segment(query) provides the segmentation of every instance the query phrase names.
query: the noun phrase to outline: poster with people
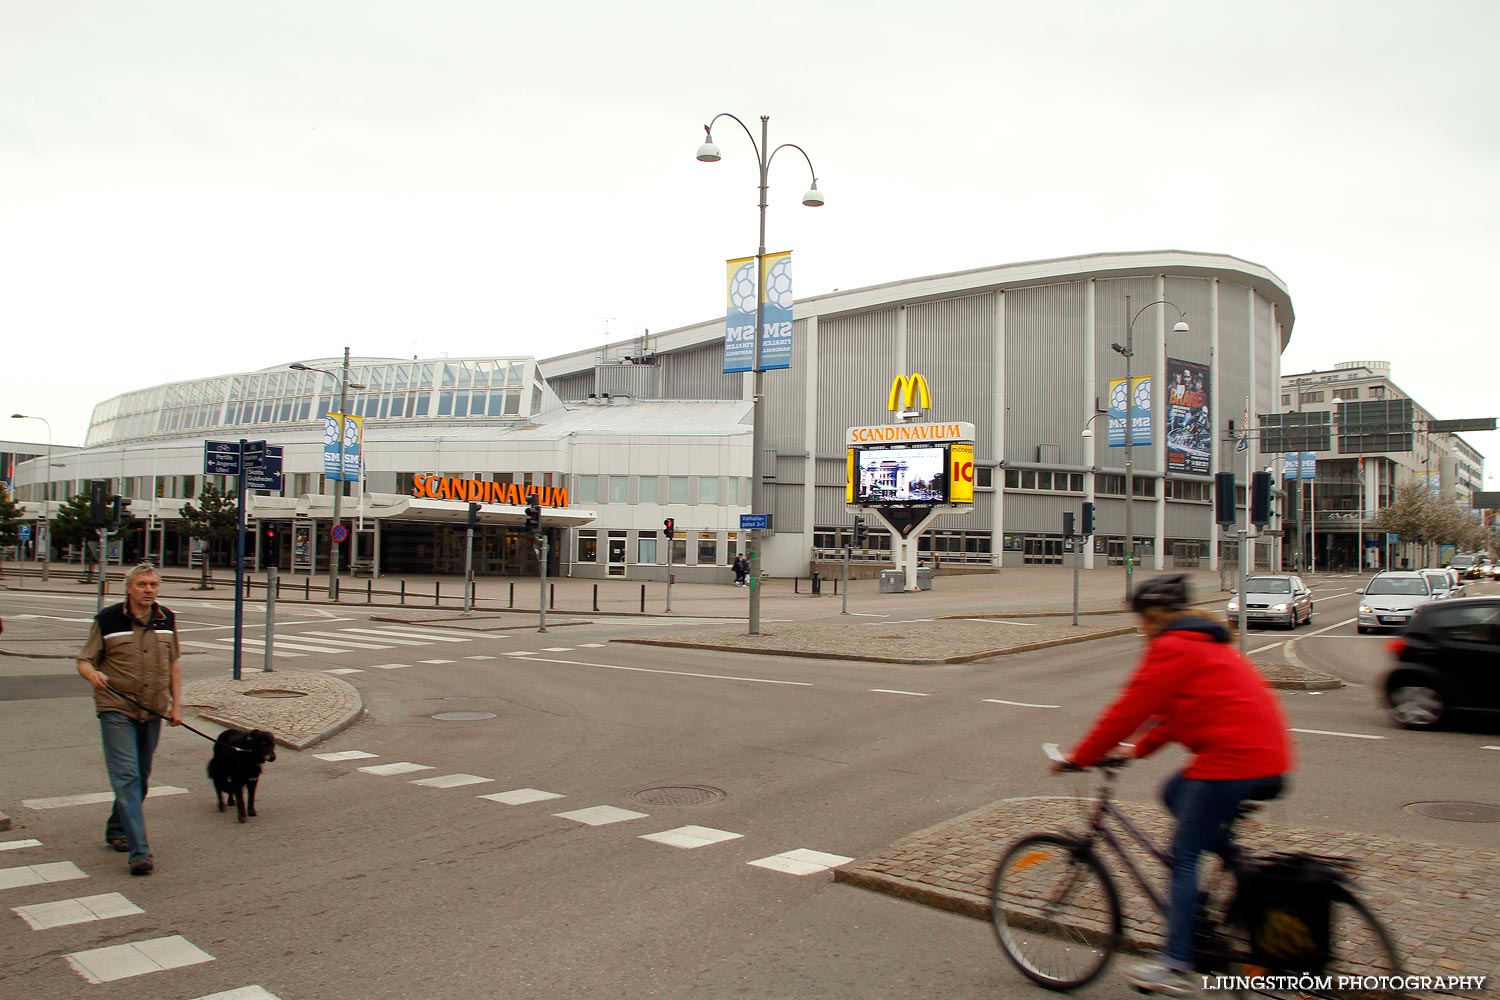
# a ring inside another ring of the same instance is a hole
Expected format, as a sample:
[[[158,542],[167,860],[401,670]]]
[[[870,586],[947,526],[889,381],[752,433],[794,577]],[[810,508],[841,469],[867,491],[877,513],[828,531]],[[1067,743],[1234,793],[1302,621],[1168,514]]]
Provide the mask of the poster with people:
[[[1211,475],[1211,453],[1213,429],[1209,391],[1209,366],[1169,358],[1167,365],[1168,404],[1166,414],[1166,447],[1168,472],[1201,475]]]

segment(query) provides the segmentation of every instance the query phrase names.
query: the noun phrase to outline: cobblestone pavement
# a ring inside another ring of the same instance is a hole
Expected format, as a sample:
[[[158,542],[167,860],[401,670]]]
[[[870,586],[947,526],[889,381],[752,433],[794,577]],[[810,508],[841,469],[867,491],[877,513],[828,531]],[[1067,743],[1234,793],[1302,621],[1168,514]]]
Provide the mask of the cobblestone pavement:
[[[1359,893],[1395,938],[1406,973],[1418,975],[1488,975],[1492,984],[1500,973],[1500,853],[1410,839],[1287,826],[1253,818],[1240,826],[1239,841],[1256,851],[1305,851],[1356,858]],[[1089,800],[1057,796],[1003,800],[923,831],[836,871],[835,880],[989,921],[989,889],[996,863],[1008,844],[1029,832],[1084,827],[1082,808]],[[1158,948],[1164,927],[1118,862],[1105,864],[1116,874],[1126,917],[1125,934],[1132,951]],[[1170,820],[1159,806],[1127,803],[1122,806],[1147,835],[1164,843]],[[1148,872],[1156,862],[1142,856],[1137,863]]]
[[[279,743],[300,751],[343,730],[364,714],[363,702],[354,686],[327,674],[280,668],[273,673],[247,672],[239,682],[225,677],[185,683],[182,696],[186,711],[227,727],[269,730]]]

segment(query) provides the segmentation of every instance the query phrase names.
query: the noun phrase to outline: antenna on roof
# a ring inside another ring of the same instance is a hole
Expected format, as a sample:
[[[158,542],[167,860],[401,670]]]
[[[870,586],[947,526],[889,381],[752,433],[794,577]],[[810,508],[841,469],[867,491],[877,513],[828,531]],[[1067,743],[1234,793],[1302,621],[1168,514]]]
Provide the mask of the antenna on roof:
[[[609,327],[608,325],[615,317],[600,317],[604,324],[604,342],[599,357],[598,362],[601,366],[608,363],[608,349]]]

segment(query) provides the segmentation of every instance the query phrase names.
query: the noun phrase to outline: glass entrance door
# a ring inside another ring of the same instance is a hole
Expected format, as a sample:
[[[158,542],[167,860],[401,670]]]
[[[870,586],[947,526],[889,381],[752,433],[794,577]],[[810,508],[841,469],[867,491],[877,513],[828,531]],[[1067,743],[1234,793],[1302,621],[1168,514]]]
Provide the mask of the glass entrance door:
[[[607,545],[607,576],[624,576],[626,572],[626,562],[627,540],[622,532],[617,538],[612,532]]]

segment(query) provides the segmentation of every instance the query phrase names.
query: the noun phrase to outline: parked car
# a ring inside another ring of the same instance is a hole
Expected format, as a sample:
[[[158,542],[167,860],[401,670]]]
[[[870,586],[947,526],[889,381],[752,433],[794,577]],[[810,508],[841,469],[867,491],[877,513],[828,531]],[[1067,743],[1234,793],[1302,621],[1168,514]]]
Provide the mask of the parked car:
[[[1361,596],[1357,616],[1357,632],[1365,634],[1381,629],[1397,629],[1405,626],[1417,608],[1433,600],[1433,594],[1426,578],[1416,571],[1386,571],[1375,574],[1366,586],[1355,591]]]
[[[1446,599],[1464,596],[1465,592],[1464,584],[1453,569],[1429,568],[1418,571],[1427,581],[1435,599]]]
[[[1291,629],[1311,620],[1313,615],[1313,603],[1310,590],[1300,578],[1293,575],[1274,574],[1249,577],[1245,583],[1244,599],[1247,625],[1274,624]],[[1236,591],[1226,607],[1230,615],[1239,615],[1241,595]]]
[[[1417,609],[1402,635],[1387,644],[1395,659],[1377,689],[1379,701],[1396,723],[1407,728],[1432,728],[1458,712],[1500,713],[1500,595],[1433,602]]]

